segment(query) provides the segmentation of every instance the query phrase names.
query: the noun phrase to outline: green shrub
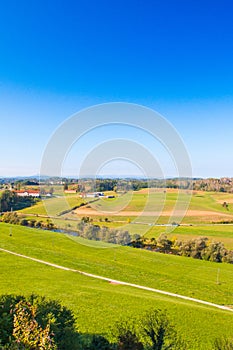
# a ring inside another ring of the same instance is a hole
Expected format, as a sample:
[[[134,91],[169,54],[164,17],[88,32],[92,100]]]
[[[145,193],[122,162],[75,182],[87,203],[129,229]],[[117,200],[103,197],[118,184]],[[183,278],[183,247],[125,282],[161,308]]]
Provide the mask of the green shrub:
[[[32,307],[36,309],[36,313],[35,320],[44,331],[49,324],[51,333],[54,334],[54,342],[59,350],[74,350],[79,349],[79,335],[75,328],[75,320],[72,311],[61,305],[58,301],[50,300],[34,295],[28,297],[9,295],[4,295],[0,297],[0,337],[3,347],[11,343],[13,338],[14,330],[14,319],[15,311],[20,302],[23,303],[29,303]]]

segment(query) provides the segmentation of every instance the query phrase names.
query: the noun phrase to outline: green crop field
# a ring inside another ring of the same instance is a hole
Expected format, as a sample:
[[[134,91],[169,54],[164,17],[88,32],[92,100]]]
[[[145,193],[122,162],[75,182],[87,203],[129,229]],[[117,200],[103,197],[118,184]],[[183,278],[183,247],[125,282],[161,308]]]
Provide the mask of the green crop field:
[[[158,223],[166,223],[172,214],[174,209],[183,210],[185,215],[185,210],[188,209],[182,223],[207,223],[218,222],[222,220],[233,221],[233,195],[224,193],[210,192],[193,192],[192,196],[185,191],[181,191],[178,195],[178,191],[172,190],[163,191],[159,190],[151,189],[149,193],[138,191],[132,193],[128,193],[110,200],[103,198],[93,204],[89,210],[81,208],[76,211],[76,215],[83,215],[87,214],[93,216],[105,215],[111,217],[128,217],[132,219],[141,215],[142,219],[148,221],[150,216],[158,216]],[[227,207],[222,204],[227,203]]]
[[[148,190],[144,190],[127,193],[113,199],[102,198],[92,203],[87,203],[93,200],[91,197],[84,200],[76,195],[68,195],[61,197],[50,198],[38,203],[34,206],[19,211],[20,214],[26,215],[26,219],[35,219],[35,214],[40,217],[35,220],[47,221],[49,215],[56,226],[61,229],[77,230],[77,224],[83,216],[88,216],[93,220],[93,224],[130,231],[131,235],[136,233],[148,237],[157,237],[162,233],[166,233],[171,237],[176,237],[180,239],[185,240],[199,236],[204,236],[212,240],[222,241],[228,249],[233,249],[233,227],[231,224],[217,225],[211,223],[217,223],[223,220],[230,222],[233,220],[233,195],[228,193],[212,192],[203,192],[199,191],[193,192],[188,211],[182,221],[182,225],[178,227],[154,226],[152,221],[155,220],[158,225],[163,225],[168,223],[173,210],[177,199],[178,194],[177,190],[150,189],[148,197]],[[60,215],[62,211],[67,210],[79,205],[85,201],[87,205],[63,215]],[[180,197],[181,203],[188,199],[186,191],[181,191]],[[156,219],[153,215],[153,211],[160,210],[162,208],[164,212]],[[228,208],[222,207],[224,202],[228,203]],[[143,209],[147,212],[146,215],[142,214]],[[113,215],[112,210],[119,211]],[[148,217],[148,211],[152,213]]]
[[[138,191],[124,195],[120,201],[117,197],[115,201],[119,200],[119,207],[122,203],[124,206],[123,210],[128,211],[142,211],[148,204],[151,205],[150,211],[156,211],[162,208],[166,211],[172,210],[177,200],[178,196],[178,190],[166,190],[162,189],[155,191],[155,189],[151,189],[148,191]],[[233,199],[233,194],[214,192],[193,192],[190,203],[189,210],[206,210],[215,211],[228,214],[233,214],[233,207],[232,203]],[[185,202],[189,200],[189,192],[182,190],[184,191],[180,191],[179,198],[181,202]],[[229,202],[228,210],[221,205],[225,202]],[[108,207],[114,207],[114,200]],[[105,207],[106,202],[101,206]]]
[[[104,198],[92,204],[93,210],[102,211],[106,212],[106,216],[112,216],[110,211],[119,211],[117,216],[121,216],[121,213],[128,212],[130,217],[135,217],[144,210],[154,212],[162,210],[166,212],[172,212],[175,206],[178,196],[178,191],[155,192],[152,188],[149,194],[140,191],[126,194],[112,199],[106,199]],[[196,216],[199,216],[199,223],[201,220],[202,215],[203,217],[202,211],[207,211],[212,212],[214,217],[216,213],[228,217],[233,220],[233,195],[224,193],[212,192],[199,192],[193,192],[189,206],[189,210],[196,211]],[[55,216],[66,210],[78,205],[82,202],[86,202],[91,201],[91,197],[84,200],[76,195],[69,195],[50,198],[36,204],[35,206],[21,210],[22,213],[29,214],[47,215],[47,213]],[[185,203],[189,200],[189,196],[184,191],[180,193],[179,198],[180,204]],[[222,207],[224,202],[228,202],[228,208]],[[198,220],[197,218],[194,218],[194,222]]]
[[[76,195],[68,195],[64,196],[56,197],[46,199],[42,201],[31,207],[21,210],[20,213],[27,214],[49,215],[54,216],[58,215],[63,211],[68,210],[74,207],[79,205],[83,202],[88,202],[88,200],[84,200]]]
[[[180,332],[189,343],[189,349],[212,349],[212,340],[220,335],[229,336],[233,334],[233,313],[182,300],[124,286],[116,285],[86,277],[72,272],[60,270],[5,253],[0,252],[1,271],[0,293],[30,294],[32,292],[61,300],[63,304],[73,309],[77,317],[77,322],[79,330],[85,333],[99,333],[109,336],[109,329],[119,320],[138,316],[146,310],[156,307],[167,309],[170,316]],[[0,223],[0,247],[19,253],[83,271],[180,294],[224,305],[233,305],[233,266],[229,264],[220,264],[180,257],[160,254],[127,247],[111,246],[51,232]],[[219,272],[219,283],[215,282]],[[8,235],[11,228],[12,236]]]

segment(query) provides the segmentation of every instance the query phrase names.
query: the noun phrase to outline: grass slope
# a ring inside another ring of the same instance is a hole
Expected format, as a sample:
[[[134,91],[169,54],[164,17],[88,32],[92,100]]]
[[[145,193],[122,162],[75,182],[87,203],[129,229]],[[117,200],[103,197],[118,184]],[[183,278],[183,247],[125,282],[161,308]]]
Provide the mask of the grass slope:
[[[223,311],[172,298],[146,292],[123,286],[114,285],[82,276],[78,274],[59,270],[1,252],[0,257],[1,268],[0,273],[0,293],[20,293],[25,294],[36,293],[59,299],[66,305],[74,310],[77,317],[79,328],[82,332],[107,334],[110,328],[118,319],[127,318],[140,314],[152,307],[166,308],[178,329],[190,343],[189,349],[212,349],[211,343],[213,338],[222,335],[227,336],[233,333],[233,314]],[[153,253],[125,247],[104,248],[95,241],[91,247],[85,240],[73,238],[60,234],[16,226],[12,226],[12,236],[9,236],[10,225],[0,223],[0,247],[65,266],[105,276],[148,286],[221,304],[233,305],[233,266],[225,264],[219,264],[172,256]],[[216,276],[220,267],[220,285],[216,284]]]

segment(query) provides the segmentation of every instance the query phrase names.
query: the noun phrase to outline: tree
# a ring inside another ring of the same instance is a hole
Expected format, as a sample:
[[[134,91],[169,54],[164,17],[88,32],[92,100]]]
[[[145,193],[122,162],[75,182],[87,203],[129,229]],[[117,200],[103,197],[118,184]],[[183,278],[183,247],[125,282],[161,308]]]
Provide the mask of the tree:
[[[100,231],[99,232],[99,236],[100,240],[105,241],[107,240],[107,237],[110,229],[108,227],[104,226],[102,226]]]
[[[15,192],[8,190],[6,190],[2,192],[0,198],[0,212],[6,212],[11,210],[15,205],[17,203],[18,197]]]
[[[162,252],[167,253],[171,251],[172,243],[172,241],[168,239],[166,235],[162,234],[161,234],[157,240],[157,245]]]
[[[37,228],[41,228],[43,226],[43,222],[41,221],[37,221],[35,224],[36,229]]]
[[[14,312],[17,308],[18,303],[29,303],[34,310],[36,310],[36,316],[34,313],[34,322],[36,321],[42,330],[46,330],[47,325],[50,324],[50,334],[54,334],[53,339],[55,344],[59,350],[76,350],[80,349],[79,342],[79,335],[76,330],[75,325],[75,319],[73,314],[70,310],[63,306],[59,302],[52,300],[47,300],[46,298],[32,295],[27,298],[23,296],[5,295],[0,296],[0,337],[3,346],[9,344],[13,335],[15,325],[14,322]],[[28,312],[29,316],[28,321],[32,320],[32,315]]]
[[[24,226],[28,226],[28,220],[23,218],[23,219],[20,220],[20,225]]]
[[[83,218],[82,216],[81,222],[85,223],[85,224],[90,222],[91,221],[90,217],[86,216],[84,216]]]
[[[109,343],[107,339],[102,336],[98,335],[93,335],[90,344],[86,346],[85,347],[86,350],[111,350],[112,348],[111,344]]]
[[[19,197],[14,191],[6,190],[0,193],[0,212],[7,212],[12,210],[19,210],[32,205],[37,200],[31,197]]]
[[[88,225],[87,229],[84,233],[84,237],[87,239],[92,240],[97,240],[99,239],[98,236],[100,230],[100,226],[98,225]]]
[[[223,258],[226,254],[227,252],[224,246],[221,242],[212,242],[206,249],[203,255],[204,259],[207,260],[215,262],[222,262]]]
[[[16,212],[7,212],[3,215],[2,220],[4,222],[13,224],[17,224],[21,221],[20,220]]]
[[[131,237],[128,231],[121,231],[121,230],[116,233],[116,243],[119,244],[124,245],[128,245],[131,241]]]
[[[142,321],[142,331],[144,334],[148,344],[151,350],[166,350],[170,349],[175,350],[175,349],[180,350],[183,348],[183,344],[178,338],[176,331],[170,322],[165,312],[159,309],[156,309],[148,313],[147,313]]]
[[[202,259],[204,252],[207,247],[207,244],[208,238],[204,237],[201,237],[194,240],[193,240],[191,256],[192,257],[196,259]]]
[[[30,219],[28,222],[28,226],[31,227],[35,227],[36,221],[35,219]]]
[[[225,207],[228,211],[228,203],[224,201],[222,205],[224,209]]]
[[[44,329],[37,323],[36,317],[37,307],[30,304],[29,302],[21,300],[19,303],[17,303],[13,311],[14,312],[13,327],[13,336],[18,346],[26,350],[48,350],[57,348],[54,342],[53,335],[50,329],[50,322],[47,323]]]
[[[52,230],[56,228],[55,224],[49,219],[47,219],[46,222],[45,227],[50,230]]]
[[[142,343],[140,342],[139,338],[136,334],[136,332],[132,325],[127,322],[121,322],[121,323],[117,325],[117,350],[143,350],[144,348]]]
[[[226,254],[223,258],[222,261],[224,262],[233,264],[233,252],[231,249],[229,252],[228,250]]]
[[[117,340],[117,350],[141,350],[145,349],[150,350],[182,350],[186,349],[186,346],[178,336],[176,331],[172,324],[167,316],[166,312],[157,309],[150,311],[138,322],[138,319],[134,320],[131,319],[130,322],[122,322],[116,326],[113,336],[115,336]]]
[[[113,229],[108,229],[110,230],[106,231],[106,242],[116,244],[116,238],[117,230]]]

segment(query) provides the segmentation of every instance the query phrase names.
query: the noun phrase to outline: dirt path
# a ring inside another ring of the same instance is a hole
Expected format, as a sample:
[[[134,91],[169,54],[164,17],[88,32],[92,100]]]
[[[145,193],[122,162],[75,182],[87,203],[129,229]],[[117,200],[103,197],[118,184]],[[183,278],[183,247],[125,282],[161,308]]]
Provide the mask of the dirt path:
[[[177,211],[173,214],[172,211],[161,211],[163,212],[155,211],[147,211],[143,212],[137,211],[128,211],[110,212],[112,211],[107,212],[103,212],[90,208],[80,207],[82,208],[79,208],[74,211],[77,215],[81,215],[98,216],[108,215],[115,216],[125,216],[129,217],[132,216],[156,216],[154,217],[161,216],[171,216],[171,214],[175,215],[179,216],[183,214],[183,211]],[[213,216],[224,217],[233,217],[233,215],[225,213],[211,211],[193,210],[188,210],[185,215],[185,216],[194,217],[205,216],[209,217]]]
[[[101,276],[88,273],[82,271],[69,268],[38,259],[27,256],[17,253],[4,249],[0,248],[0,251],[17,256],[23,258],[27,259],[43,264],[59,269],[67,271],[69,271],[81,274],[88,277],[97,279],[109,282],[113,285],[122,285],[131,287],[148,291],[155,293],[162,294],[168,296],[177,298],[209,306],[227,311],[233,312],[233,310],[229,307],[221,305],[216,304],[202,300],[189,297],[169,292],[140,285],[130,283],[122,281],[112,279]]]

